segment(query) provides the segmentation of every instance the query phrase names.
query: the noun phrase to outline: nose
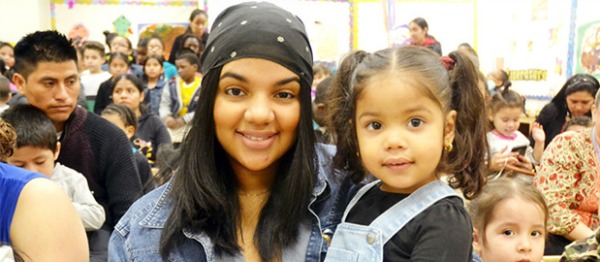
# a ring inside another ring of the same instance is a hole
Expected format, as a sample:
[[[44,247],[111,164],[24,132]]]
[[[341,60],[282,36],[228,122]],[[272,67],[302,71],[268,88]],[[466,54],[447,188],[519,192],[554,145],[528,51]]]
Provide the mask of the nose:
[[[248,106],[245,111],[244,116],[245,120],[252,124],[256,126],[265,126],[269,124],[274,120],[275,116],[269,97],[266,95],[257,95],[252,96],[249,100]]]
[[[406,140],[403,135],[401,131],[402,130],[394,129],[391,128],[384,131],[385,133],[386,131],[385,140],[385,150],[394,150],[401,149],[406,147]]]
[[[69,98],[69,94],[68,93],[67,88],[64,82],[62,82],[58,84],[55,90],[54,98],[57,100],[62,101],[66,100]]]
[[[517,251],[522,253],[526,253],[531,251],[532,250],[531,246],[531,242],[529,238],[529,235],[525,234],[524,235],[519,237],[519,241],[517,245]]]

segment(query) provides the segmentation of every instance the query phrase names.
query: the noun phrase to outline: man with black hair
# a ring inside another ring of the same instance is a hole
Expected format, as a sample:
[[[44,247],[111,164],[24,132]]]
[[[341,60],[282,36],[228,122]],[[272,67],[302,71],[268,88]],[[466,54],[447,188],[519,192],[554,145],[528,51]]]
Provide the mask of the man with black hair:
[[[124,134],[115,126],[96,115],[89,113],[82,107],[77,107],[77,99],[80,89],[76,50],[65,36],[55,31],[40,31],[26,35],[15,45],[15,62],[13,81],[22,95],[26,97],[29,103],[43,111],[54,123],[62,148],[58,161],[67,166],[81,173],[85,176],[97,202],[105,208],[106,220],[101,229],[88,235],[91,260],[99,259],[106,261],[108,240],[115,224],[135,200],[141,196],[142,189],[140,179],[129,142]]]

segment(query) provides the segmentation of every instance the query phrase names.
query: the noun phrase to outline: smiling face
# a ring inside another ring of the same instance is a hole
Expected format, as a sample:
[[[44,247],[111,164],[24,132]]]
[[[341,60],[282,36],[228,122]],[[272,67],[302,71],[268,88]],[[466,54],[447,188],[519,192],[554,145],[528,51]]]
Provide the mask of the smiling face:
[[[27,99],[28,103],[38,108],[44,112],[48,118],[54,122],[56,128],[59,132],[63,130],[64,124],[74,110],[77,104],[77,98],[79,94],[80,86],[77,66],[75,60],[61,62],[38,62],[34,71],[30,73],[26,80],[22,75],[16,73],[13,79],[19,90]]]
[[[300,78],[288,69],[278,64],[268,60],[252,58],[244,58],[224,64],[221,74],[213,112],[217,139],[228,155],[229,161],[237,175],[246,174],[261,174],[274,175],[277,169],[278,160],[295,144],[300,114],[300,104],[299,100],[300,88]]]
[[[481,257],[485,262],[508,261],[541,261],[544,253],[545,233],[544,213],[539,205],[530,201],[526,201],[519,197],[512,197],[497,204],[483,235],[476,232],[475,243],[475,247],[480,250]]]
[[[512,137],[518,129],[520,125],[520,117],[522,113],[522,107],[504,107],[497,110],[497,112],[492,113],[491,119],[493,123],[495,130],[496,131],[504,136],[508,137]]]
[[[372,174],[382,181],[381,189],[388,192],[409,194],[424,185],[436,179],[435,171],[441,158],[443,146],[452,142],[453,138],[454,120],[456,112],[452,111],[445,116],[438,104],[423,94],[421,83],[409,81],[408,73],[395,73],[387,71],[368,79],[356,103],[355,125],[361,159],[365,168]],[[448,135],[443,135],[446,128]]]

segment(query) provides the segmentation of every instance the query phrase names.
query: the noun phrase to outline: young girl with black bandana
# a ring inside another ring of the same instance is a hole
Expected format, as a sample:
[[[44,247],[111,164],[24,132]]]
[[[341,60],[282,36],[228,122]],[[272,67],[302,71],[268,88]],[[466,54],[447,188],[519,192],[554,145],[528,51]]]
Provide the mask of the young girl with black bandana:
[[[351,201],[335,233],[325,261],[469,261],[472,256],[472,225],[462,200],[453,189],[460,189],[466,199],[471,199],[479,193],[485,180],[485,168],[484,159],[487,146],[485,135],[485,111],[481,108],[483,97],[477,87],[478,74],[470,59],[455,51],[448,57],[441,58],[427,48],[409,46],[379,51],[372,54],[361,51],[354,52],[344,59],[339,68],[333,92],[331,113],[337,138],[336,167],[352,172],[357,182],[369,173],[378,179],[362,188]],[[447,176],[449,185],[441,181],[442,176]]]
[[[342,212],[353,192],[352,183],[346,177],[334,177],[331,167],[332,148],[315,144],[311,112],[312,51],[302,21],[294,15],[270,3],[242,3],[228,8],[216,18],[202,58],[203,79],[198,106],[191,124],[191,128],[182,145],[176,171],[171,180],[136,202],[116,226],[109,247],[110,261],[138,260],[143,261],[322,261],[326,248],[327,240],[339,222]]]

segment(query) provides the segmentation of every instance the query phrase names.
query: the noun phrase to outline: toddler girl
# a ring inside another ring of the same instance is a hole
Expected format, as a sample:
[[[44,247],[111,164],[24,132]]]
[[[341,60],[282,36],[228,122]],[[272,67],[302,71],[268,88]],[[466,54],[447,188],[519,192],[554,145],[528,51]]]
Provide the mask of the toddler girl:
[[[435,52],[423,47],[409,46],[379,51],[372,55],[358,50],[343,60],[332,88],[332,106],[333,126],[338,137],[337,146],[338,150],[334,159],[336,166],[352,172],[356,181],[361,181],[367,172],[379,179],[363,187],[350,202],[328,250],[326,261],[469,261],[472,255],[472,225],[461,198],[453,189],[461,189],[467,200],[479,194],[485,178],[484,158],[487,147],[485,136],[485,110],[480,109],[483,97],[477,86],[478,74],[470,59],[456,51],[441,59]],[[448,175],[449,186],[441,181],[439,177]]]
[[[117,53],[112,53],[108,59],[109,69],[109,73],[111,74],[111,78],[102,83],[99,88],[96,97],[94,105],[94,113],[100,115],[103,109],[112,102],[111,98],[113,82],[116,76],[124,74],[130,73],[131,59],[132,58],[121,52],[115,52]]]
[[[474,238],[473,245],[477,253],[484,262],[505,261],[541,261],[544,253],[546,230],[546,223],[548,216],[547,207],[543,196],[535,187],[520,179],[499,178],[485,185],[480,195],[469,203],[468,207],[474,226]]]
[[[529,139],[518,130],[520,123],[520,118],[523,111],[523,101],[521,97],[517,92],[510,90],[506,87],[501,91],[497,93],[493,96],[488,108],[489,118],[493,125],[493,130],[487,133],[487,137],[490,148],[490,155],[489,166],[490,170],[495,176],[519,174],[519,176],[530,181],[533,174],[533,164],[537,164],[541,158],[544,148],[545,134],[542,127],[539,123],[533,123],[532,128],[532,136],[535,141],[534,149],[529,146]],[[520,147],[526,147],[525,154],[521,154],[514,149]]]

